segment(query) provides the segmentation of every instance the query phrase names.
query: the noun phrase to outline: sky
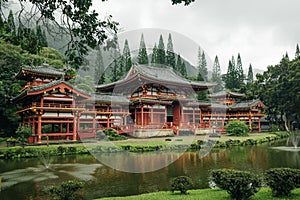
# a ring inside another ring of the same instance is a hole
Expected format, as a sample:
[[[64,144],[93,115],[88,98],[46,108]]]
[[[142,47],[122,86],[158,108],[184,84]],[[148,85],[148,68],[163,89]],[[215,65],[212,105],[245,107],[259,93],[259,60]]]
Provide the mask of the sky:
[[[114,20],[120,23],[120,46],[122,50],[125,38],[129,38],[129,45],[132,51],[138,49],[141,31],[144,33],[147,48],[153,48],[154,42],[158,43],[159,35],[163,34],[165,46],[167,45],[168,33],[172,34],[173,43],[175,52],[179,53],[193,64],[197,65],[197,57],[198,47],[202,48],[212,61],[217,54],[221,65],[222,72],[226,73],[229,60],[233,56],[236,58],[239,52],[242,60],[244,70],[248,69],[250,63],[256,69],[266,70],[267,66],[278,64],[284,53],[288,52],[290,58],[294,58],[297,43],[300,43],[300,17],[299,12],[300,4],[300,0],[253,0],[249,1],[241,0],[197,0],[188,6],[180,5],[172,5],[171,0],[109,0],[105,2],[94,0],[94,9],[100,13],[101,17],[112,15]]]

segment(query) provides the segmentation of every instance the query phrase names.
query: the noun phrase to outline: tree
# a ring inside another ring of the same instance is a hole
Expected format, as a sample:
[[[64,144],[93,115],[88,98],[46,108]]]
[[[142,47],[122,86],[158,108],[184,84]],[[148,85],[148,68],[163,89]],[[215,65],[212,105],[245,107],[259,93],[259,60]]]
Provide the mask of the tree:
[[[145,43],[144,41],[144,37],[142,33],[141,37],[139,50],[138,57],[138,63],[141,64],[148,64],[148,56]]]
[[[176,62],[175,55],[173,47],[172,38],[170,33],[169,32],[168,41],[167,47],[166,58],[166,64],[174,69],[175,69]]]
[[[94,81],[96,84],[100,84],[104,83],[105,80],[104,65],[102,53],[102,52],[100,45],[97,49],[96,59],[95,64],[95,72]]]
[[[202,61],[202,56],[200,46],[198,49],[198,70],[197,81],[204,81],[204,77],[203,73],[201,69]]]
[[[124,45],[123,52],[124,64],[125,72],[129,71],[130,67],[131,69],[132,63],[130,51],[129,44],[128,45],[128,41],[126,38]]]
[[[177,57],[176,68],[175,66],[176,70],[177,71],[181,73],[182,61],[180,54],[178,54]]]
[[[231,62],[233,61],[229,61],[227,72],[225,79],[225,87],[228,89],[233,89],[237,88],[236,85],[237,87],[236,82],[237,84],[237,78],[236,71],[234,67],[235,65]]]
[[[180,72],[182,75],[183,76],[187,76],[187,72],[184,60],[181,65]]]
[[[157,63],[157,47],[155,42],[152,52],[151,61],[151,63],[155,64],[153,63]]]
[[[238,53],[237,61],[236,70],[238,83],[237,81],[237,87],[239,90],[244,83],[243,80],[244,82],[244,76],[242,64],[240,53]]]
[[[203,50],[201,57],[201,62],[200,69],[202,73],[203,77],[203,78],[206,82],[208,80],[208,76],[207,63],[205,56],[205,54]]]
[[[218,58],[218,56],[216,56],[214,62],[212,74],[212,78],[211,81],[217,83],[217,86],[214,88],[214,92],[217,92],[222,90],[223,89],[222,82],[221,74],[221,70]]]
[[[41,27],[42,26],[38,25],[36,27],[36,35],[38,39],[38,42],[39,46],[43,47],[47,47],[48,45],[48,44],[45,31],[42,31]]]
[[[299,46],[298,43],[296,47],[295,57],[297,60],[300,56],[300,53]]]
[[[17,35],[16,34],[16,28],[15,24],[14,17],[12,10],[10,10],[7,21],[6,32],[9,33],[13,36]]]
[[[160,35],[158,46],[157,53],[157,62],[158,64],[162,64],[162,65],[166,63],[166,55],[164,43],[162,35]]]
[[[253,73],[252,65],[250,64],[249,66],[247,78],[247,84],[248,86],[252,84],[254,80]]]
[[[112,32],[116,33],[118,29],[118,23],[112,20],[112,16],[110,15],[103,20],[99,19],[99,13],[92,9],[93,1],[89,0],[82,1],[82,0],[65,1],[57,0],[19,0],[20,8],[18,17],[21,23],[21,19],[25,17],[28,23],[37,21],[43,23],[45,27],[48,27],[49,32],[52,29],[49,25],[58,27],[63,32],[69,35],[68,40],[66,41],[68,49],[65,53],[67,55],[69,63],[74,68],[78,69],[80,65],[84,62],[84,56],[88,54],[89,48],[93,49],[104,42]],[[179,4],[183,3],[187,6],[195,0],[171,0],[172,4]],[[0,10],[6,9],[11,4],[7,4],[8,0],[0,0]],[[30,5],[31,9],[27,9]],[[35,16],[39,16],[38,20]],[[59,16],[56,14],[61,13]]]

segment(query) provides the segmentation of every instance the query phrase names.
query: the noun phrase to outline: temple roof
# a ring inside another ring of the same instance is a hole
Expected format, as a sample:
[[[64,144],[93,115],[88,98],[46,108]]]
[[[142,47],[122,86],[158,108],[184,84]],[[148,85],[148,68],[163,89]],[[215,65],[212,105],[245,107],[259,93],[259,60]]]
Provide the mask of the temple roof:
[[[95,94],[88,100],[86,100],[92,102],[111,103],[123,103],[128,104],[130,102],[127,97],[123,96],[112,95],[102,94]]]
[[[63,77],[65,74],[65,72],[59,70],[52,67],[47,64],[44,64],[40,66],[23,66],[16,75],[15,78],[18,79],[23,79],[28,75],[33,75],[39,77],[59,78]]]
[[[192,88],[201,88],[205,89],[215,87],[216,85],[215,83],[211,83],[200,81],[192,81],[184,78],[177,74],[172,68],[166,67],[157,67],[146,65],[136,65],[132,66],[125,78],[115,82],[96,86],[96,89],[101,90],[112,89],[117,86],[122,85],[128,84],[129,83],[136,79],[140,81],[152,83],[157,83],[163,85],[185,86],[189,86]]]
[[[240,98],[245,96],[244,94],[235,92],[228,91],[224,91],[224,90],[222,91],[208,95],[209,98],[215,98],[224,97],[222,98],[226,97],[230,97],[229,96],[237,98]]]
[[[53,81],[47,84],[39,85],[41,86],[32,86],[32,87],[25,90],[11,100],[15,102],[16,102],[20,100],[21,99],[26,98],[26,96],[31,96],[35,95],[42,94],[47,91],[57,88],[66,88],[75,93],[85,98],[89,98],[90,96],[85,92],[81,90],[74,87],[67,82],[62,80],[55,80],[57,81]]]
[[[261,107],[261,108],[265,109],[267,107],[258,99],[254,100],[245,102],[236,103],[230,106],[231,109],[243,109],[248,108],[246,109],[251,108],[257,106]]]

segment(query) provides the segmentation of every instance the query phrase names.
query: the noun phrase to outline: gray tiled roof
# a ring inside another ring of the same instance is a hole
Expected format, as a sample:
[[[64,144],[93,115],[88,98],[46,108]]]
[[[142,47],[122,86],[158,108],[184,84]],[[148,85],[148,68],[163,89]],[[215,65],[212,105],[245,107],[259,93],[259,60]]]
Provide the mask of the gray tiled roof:
[[[34,73],[50,76],[56,76],[61,77],[65,75],[65,72],[59,70],[52,67],[47,64],[44,64],[40,66],[22,66],[20,70],[16,76],[17,77],[21,75],[23,70]]]
[[[127,81],[139,75],[141,75],[149,79],[160,82],[166,82],[166,84],[178,84],[195,86],[202,87],[213,87],[217,85],[215,83],[211,83],[200,81],[194,81],[188,80],[182,77],[175,72],[172,68],[168,67],[158,67],[146,65],[136,65],[131,68],[131,69],[125,78],[115,82],[96,86],[96,88],[100,89],[102,88],[113,87],[119,84],[125,83]],[[135,70],[135,72],[131,74],[128,74],[133,70]]]
[[[123,96],[112,95],[102,94],[94,94],[90,100],[88,101],[101,102],[107,102],[124,103],[129,103],[129,99],[128,101],[127,97]]]
[[[224,91],[224,90],[222,91],[208,95],[209,98],[225,97],[227,96],[240,97],[244,97],[245,95],[240,93],[228,91]]]
[[[258,99],[254,100],[245,102],[236,103],[230,106],[231,109],[235,109],[248,108],[255,106],[259,103],[263,103]]]
[[[67,82],[60,79],[61,80],[56,80],[51,82],[47,84],[45,84],[38,86],[34,86],[25,90],[11,100],[14,101],[22,97],[27,95],[29,92],[33,92],[41,90],[44,90],[48,88],[52,87],[61,83],[63,83],[67,85],[84,94],[89,95],[88,93],[82,90],[78,89],[71,85]]]

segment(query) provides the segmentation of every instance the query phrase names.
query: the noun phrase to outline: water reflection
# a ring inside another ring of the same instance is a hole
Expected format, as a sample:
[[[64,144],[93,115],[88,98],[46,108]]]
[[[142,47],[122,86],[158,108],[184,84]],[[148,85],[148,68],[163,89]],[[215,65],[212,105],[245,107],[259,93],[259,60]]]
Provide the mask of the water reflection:
[[[169,165],[159,170],[142,173],[129,173],[112,168],[104,164],[97,163],[99,159],[92,156],[82,155],[74,156],[58,157],[52,161],[48,171],[39,159],[24,160],[0,161],[0,174],[2,178],[4,188],[0,194],[5,199],[15,199],[14,193],[18,187],[18,196],[21,200],[30,195],[35,199],[39,199],[39,195],[38,191],[45,186],[58,183],[65,180],[74,179],[87,180],[85,191],[85,198],[90,199],[108,196],[120,196],[137,194],[169,189],[169,181],[176,176],[185,175],[191,177],[194,183],[194,188],[207,188],[209,172],[212,169],[227,168],[245,170],[250,170],[256,173],[261,173],[270,168],[275,167],[285,167],[300,168],[299,152],[283,151],[271,148],[267,145],[254,146],[236,147],[228,149],[214,150],[204,157],[199,156],[199,152],[188,152],[183,154],[171,152],[156,152],[140,154],[136,153],[129,157],[119,153],[109,153],[95,154],[102,160],[109,163],[112,160],[120,166],[125,165],[129,166],[134,169],[141,169],[145,171],[156,166],[158,164],[165,164],[174,159],[176,161]],[[286,140],[279,143],[273,145],[275,146],[284,146]],[[26,187],[30,184],[31,188]]]

